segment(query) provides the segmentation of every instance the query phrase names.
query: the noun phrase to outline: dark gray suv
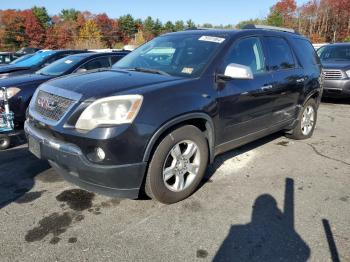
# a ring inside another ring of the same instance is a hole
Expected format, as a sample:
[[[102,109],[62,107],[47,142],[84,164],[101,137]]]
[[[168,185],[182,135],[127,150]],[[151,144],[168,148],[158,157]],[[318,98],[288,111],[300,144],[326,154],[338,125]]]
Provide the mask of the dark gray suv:
[[[321,60],[323,68],[324,80],[324,96],[329,97],[350,97],[350,43],[335,43],[337,44],[332,44],[321,47],[317,52]]]

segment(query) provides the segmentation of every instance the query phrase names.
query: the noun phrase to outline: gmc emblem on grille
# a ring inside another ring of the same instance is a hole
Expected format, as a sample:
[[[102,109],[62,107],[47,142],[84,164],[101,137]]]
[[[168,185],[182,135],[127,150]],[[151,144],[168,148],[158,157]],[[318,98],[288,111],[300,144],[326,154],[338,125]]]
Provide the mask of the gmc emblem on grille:
[[[42,108],[46,110],[48,110],[52,111],[57,107],[58,103],[57,101],[51,100],[47,98],[41,97],[40,96],[37,100],[37,104]]]

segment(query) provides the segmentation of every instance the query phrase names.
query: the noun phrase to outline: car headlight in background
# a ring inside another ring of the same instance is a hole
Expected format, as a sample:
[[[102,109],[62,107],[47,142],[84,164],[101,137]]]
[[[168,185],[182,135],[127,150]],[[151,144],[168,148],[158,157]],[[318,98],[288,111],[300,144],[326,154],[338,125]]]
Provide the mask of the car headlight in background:
[[[346,74],[350,79],[350,70],[348,70],[347,69]]]
[[[115,125],[119,124],[132,123],[137,115],[142,104],[143,98],[141,95],[123,95],[119,96],[116,96],[99,99],[94,102],[85,109],[79,118],[76,124],[76,129],[87,130],[91,130],[101,125]]]
[[[8,87],[10,88],[6,88],[7,98],[9,99],[11,98],[21,91],[21,89],[17,87]],[[5,95],[3,90],[0,90],[0,100],[4,100],[4,95]]]

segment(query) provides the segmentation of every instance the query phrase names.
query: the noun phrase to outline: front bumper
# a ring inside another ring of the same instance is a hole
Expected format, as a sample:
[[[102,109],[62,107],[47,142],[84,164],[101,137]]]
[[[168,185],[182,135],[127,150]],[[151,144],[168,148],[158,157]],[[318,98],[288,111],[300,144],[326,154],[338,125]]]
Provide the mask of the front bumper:
[[[24,127],[30,146],[32,142],[36,146],[32,150],[37,157],[48,160],[54,169],[68,181],[90,191],[114,197],[137,198],[142,184],[146,168],[146,163],[141,163],[122,165],[100,165],[89,161],[82,152],[79,147],[73,144],[61,141],[54,137],[44,130],[37,128],[26,120]]]
[[[342,79],[338,80],[324,80],[324,96],[327,97],[350,97],[350,79]]]

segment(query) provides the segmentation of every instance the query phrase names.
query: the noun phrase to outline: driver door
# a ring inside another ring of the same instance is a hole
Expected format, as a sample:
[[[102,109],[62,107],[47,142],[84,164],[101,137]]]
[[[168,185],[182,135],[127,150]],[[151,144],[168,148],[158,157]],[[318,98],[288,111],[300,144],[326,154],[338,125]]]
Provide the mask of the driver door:
[[[271,91],[273,80],[271,74],[266,71],[265,56],[261,41],[259,37],[247,37],[239,40],[235,42],[225,59],[222,68],[223,71],[231,63],[242,65],[250,67],[253,74],[253,79],[234,79],[226,80],[218,94],[218,102],[221,127],[220,144],[224,144],[230,141],[234,143],[235,140],[239,141],[267,128],[270,124],[270,120],[274,103],[274,97]]]

